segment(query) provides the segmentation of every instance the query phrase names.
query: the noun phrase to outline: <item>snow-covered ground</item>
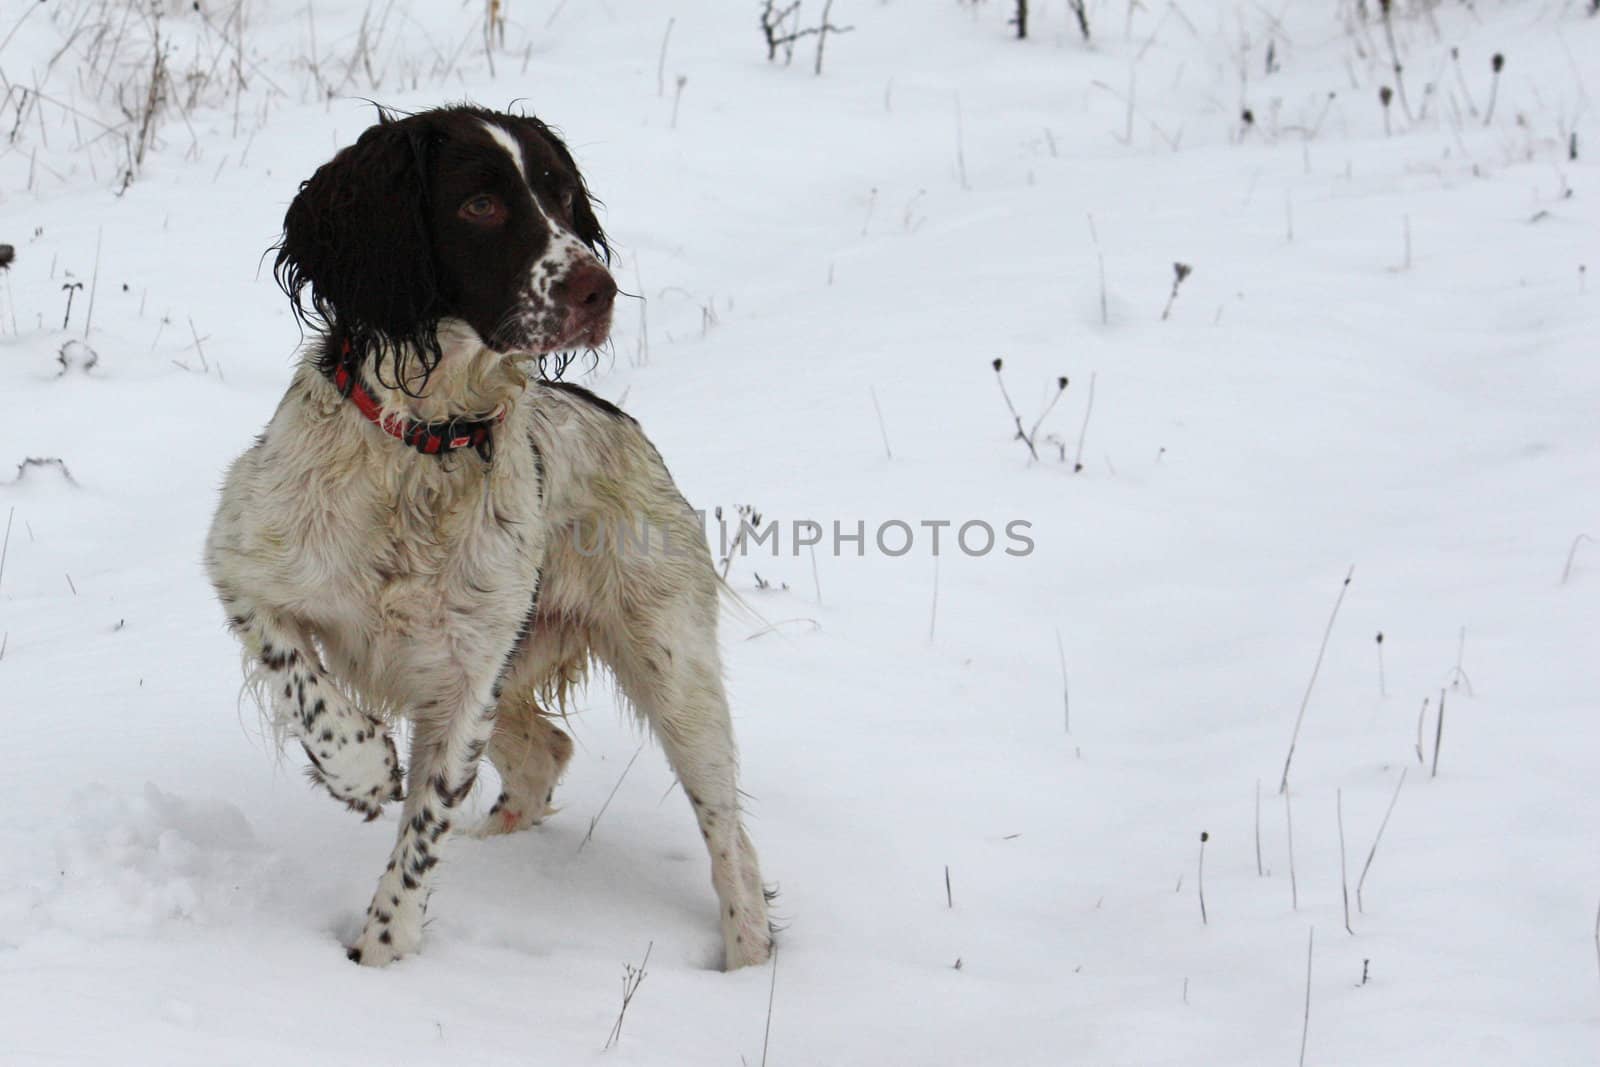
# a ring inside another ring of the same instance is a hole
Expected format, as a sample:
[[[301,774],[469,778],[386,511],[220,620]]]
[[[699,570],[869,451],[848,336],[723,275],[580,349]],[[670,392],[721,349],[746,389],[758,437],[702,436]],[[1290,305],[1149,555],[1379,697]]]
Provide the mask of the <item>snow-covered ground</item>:
[[[1591,1064],[1600,1060],[1599,544],[1600,460],[1600,126],[1600,21],[1581,0],[1394,5],[1406,94],[1379,103],[1394,74],[1378,5],[1213,3],[1091,3],[1088,47],[1061,2],[1035,3],[1029,41],[1011,40],[1006,2],[837,0],[821,78],[807,38],[789,67],[766,62],[754,3],[510,0],[504,44],[484,54],[481,4],[247,3],[241,47],[235,3],[162,4],[168,97],[130,182],[154,51],[147,3],[20,0],[0,13],[0,236],[18,255],[0,284],[0,482],[27,457],[60,458],[0,487],[7,536],[0,590],[0,1063],[1295,1064],[1301,1053],[1313,928],[1306,1064]],[[713,900],[694,823],[653,746],[617,781],[642,741],[598,684],[573,724],[579,749],[551,820],[530,834],[451,846],[422,953],[382,972],[352,967],[342,955],[391,843],[392,818],[366,826],[303,785],[296,753],[276,759],[239,694],[238,658],[198,564],[222,468],[266,421],[288,377],[297,331],[261,260],[299,180],[373,119],[366,97],[406,109],[457,99],[525,105],[566,132],[599,196],[631,301],[588,384],[641,419],[697,507],[753,506],[784,527],[783,554],[733,560],[729,581],[765,620],[728,615],[725,640],[753,832],[788,926],[774,969],[720,974]],[[1032,462],[995,383],[994,358],[1029,425],[1067,375]],[[1277,785],[1340,581],[1354,565],[1299,732],[1287,799]],[[972,519],[1002,531],[994,552],[969,558],[951,540]],[[789,524],[805,518],[830,530],[815,558],[788,553]],[[872,532],[895,519],[917,531],[910,553],[879,552]],[[613,1049],[623,970],[650,958]],[[1356,906],[1355,887],[1402,772],[1407,776]],[[1011,521],[1029,522],[1030,555],[1005,555]],[[1351,900],[1347,933],[1341,888],[1339,805]],[[832,523],[869,540],[833,552]],[[1177,261],[1192,267],[1165,317]]]

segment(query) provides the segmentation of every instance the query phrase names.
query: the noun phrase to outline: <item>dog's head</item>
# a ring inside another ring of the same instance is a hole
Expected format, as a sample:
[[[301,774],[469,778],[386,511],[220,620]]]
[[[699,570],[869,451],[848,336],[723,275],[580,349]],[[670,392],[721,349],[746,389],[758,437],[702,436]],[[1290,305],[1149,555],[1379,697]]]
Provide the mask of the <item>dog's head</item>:
[[[384,362],[393,360],[393,384],[410,392],[421,388],[442,357],[437,332],[440,321],[451,317],[469,325],[489,349],[533,357],[603,344],[609,332],[616,285],[604,264],[610,252],[586,185],[564,143],[538,119],[460,106],[397,117],[388,113],[303,183],[286,215],[273,272],[301,318],[342,342],[325,346],[324,368],[371,359],[385,380]]]

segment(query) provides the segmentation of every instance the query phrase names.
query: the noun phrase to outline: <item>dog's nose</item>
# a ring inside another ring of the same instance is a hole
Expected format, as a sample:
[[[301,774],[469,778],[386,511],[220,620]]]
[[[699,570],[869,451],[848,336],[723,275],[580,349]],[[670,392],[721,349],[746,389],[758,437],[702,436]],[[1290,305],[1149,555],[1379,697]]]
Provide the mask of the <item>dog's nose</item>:
[[[563,280],[554,287],[555,295],[574,312],[587,317],[597,316],[609,311],[613,303],[617,288],[615,281],[606,269],[597,262],[580,262],[571,269]]]

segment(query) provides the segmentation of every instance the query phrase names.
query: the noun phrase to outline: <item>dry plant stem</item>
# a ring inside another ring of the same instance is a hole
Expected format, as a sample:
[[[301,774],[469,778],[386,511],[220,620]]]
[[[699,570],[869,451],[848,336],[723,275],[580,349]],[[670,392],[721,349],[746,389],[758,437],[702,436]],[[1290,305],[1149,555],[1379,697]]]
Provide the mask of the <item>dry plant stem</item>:
[[[634,995],[647,973],[646,969],[653,945],[653,940],[647,944],[647,949],[639,966],[626,965],[623,981],[623,995],[619,1014],[608,1036],[604,1049],[608,1049],[619,1042],[626,1011]]]
[[[676,129],[681,100],[687,80],[686,75],[679,74],[676,79],[674,99],[670,127]]]
[[[634,763],[642,752],[644,744],[642,743],[630,759],[607,797],[600,810],[592,817],[587,831],[577,851],[580,853],[590,840],[600,819],[606,811]]]
[[[953,896],[952,892],[949,865],[944,865],[944,879],[947,896],[947,909],[953,909]]]
[[[1363,891],[1364,883],[1372,865],[1380,842],[1396,804],[1408,772],[1408,768],[1404,768],[1377,832],[1359,878],[1356,893],[1358,911],[1364,913]]]
[[[1466,627],[1462,625],[1458,634],[1458,656],[1451,675],[1451,688],[1458,688],[1464,683],[1469,696],[1473,695],[1473,688],[1469,677],[1463,668]]]
[[[1430,780],[1437,777],[1439,756],[1442,739],[1443,724],[1445,709],[1445,690],[1441,689],[1439,706],[1436,715],[1436,734],[1430,776]]]
[[[960,185],[963,191],[970,191],[964,154],[964,126],[960,95],[958,91],[954,95],[955,104],[957,133],[956,158]]]
[[[1255,788],[1254,819],[1254,837],[1255,855],[1258,877],[1264,877],[1261,847],[1260,824],[1260,804],[1261,782],[1258,777]]]
[[[1409,107],[1403,79],[1403,68],[1399,58],[1390,15],[1390,5],[1386,3],[1382,5],[1383,25],[1392,63],[1392,67],[1396,82],[1397,94],[1408,123],[1413,122],[1412,113]]]
[[[775,994],[775,988],[779,949],[778,945],[774,944],[772,950],[772,972],[769,984],[769,999],[764,1029],[762,1054],[760,1063],[762,1067],[766,1067]]]
[[[1291,887],[1292,910],[1298,910],[1297,876],[1294,855],[1292,820],[1292,807],[1290,801],[1290,795],[1286,790],[1283,794],[1285,802],[1287,833],[1289,868]]]
[[[8,510],[8,517],[3,541],[0,541],[0,582],[3,582],[5,563],[8,552],[10,534],[15,511],[15,504]]]
[[[1081,425],[1076,449],[1074,465],[1074,472],[1081,472],[1084,468],[1082,460],[1085,439],[1090,418],[1092,414],[1097,373],[1092,371],[1089,386],[1088,396],[1083,423]]]
[[[815,545],[808,545],[808,550],[810,554],[817,603],[819,607],[823,606],[822,595],[820,589],[820,581],[816,559]]]
[[[1338,612],[1353,576],[1353,564],[1342,583],[1334,606],[1329,618],[1298,714],[1285,762],[1280,785],[1280,792],[1287,796],[1288,777],[1299,734],[1304,720],[1305,714]]]
[[[996,379],[1001,389],[1006,404],[1016,426],[1017,438],[1023,440],[1033,459],[1037,461],[1039,457],[1032,439],[1026,433],[1023,427],[1022,421],[1014,405],[1004,384],[1000,369],[996,368]]]
[[[1561,584],[1565,585],[1570,579],[1579,547],[1583,542],[1595,543],[1594,539],[1580,532],[1574,539],[1570,547],[1562,573]]]
[[[97,290],[98,276],[103,238],[103,225],[97,231],[97,238],[95,258],[91,281],[89,299],[86,314],[84,329],[84,337],[86,341],[89,335]]]
[[[1081,33],[1082,39],[1086,44],[1090,41],[1091,33],[1086,10],[1086,0],[1068,0],[1068,6],[1074,15]]]
[[[1341,869],[1341,885],[1345,928],[1349,934],[1353,936],[1353,930],[1351,926],[1349,908],[1349,895],[1347,873],[1345,839],[1342,815],[1342,789],[1337,789],[1336,794],[1336,812],[1339,837]]]
[[[1070,698],[1067,668],[1061,634],[1058,626],[1055,632],[1062,677],[1063,689],[1063,702],[1064,732],[1070,734]]]
[[[1425,697],[1420,709],[1417,724],[1417,735],[1415,749],[1419,765],[1426,766],[1424,747],[1424,728],[1426,712],[1430,703],[1430,698]]]
[[[1065,390],[1064,384],[1051,397],[1046,406],[1036,420],[1028,434],[1030,440],[1035,439],[1043,422],[1050,412],[1059,401]]]
[[[1304,1067],[1309,1028],[1309,1016],[1311,1001],[1312,967],[1314,944],[1314,927],[1311,927],[1308,937],[1307,970],[1305,1002],[1303,1018],[1302,1036],[1299,1059],[1299,1067]]]
[[[1383,635],[1380,631],[1377,636],[1376,640],[1379,678],[1380,682],[1380,697],[1387,698],[1386,682],[1383,653]]]
[[[1201,842],[1197,867],[1197,890],[1203,925],[1208,925],[1208,919],[1203,887],[1203,875],[1205,846],[1208,840],[1207,832],[1202,832],[1200,838]]]
[[[887,459],[893,460],[892,451],[887,433],[886,426],[878,399],[876,394],[875,387],[869,387],[869,392],[871,396],[878,421]],[[1020,431],[1020,419],[1019,421],[1019,433]]]
[[[664,98],[665,90],[664,68],[670,37],[675,21],[675,16],[669,18],[663,37],[658,58],[657,78],[658,88],[658,98]]]

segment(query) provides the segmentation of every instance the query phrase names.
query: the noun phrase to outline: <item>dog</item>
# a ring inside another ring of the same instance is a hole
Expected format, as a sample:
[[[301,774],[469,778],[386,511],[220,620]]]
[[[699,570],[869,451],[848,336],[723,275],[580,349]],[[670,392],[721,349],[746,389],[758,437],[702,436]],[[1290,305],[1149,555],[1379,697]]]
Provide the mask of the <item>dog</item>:
[[[248,683],[277,733],[303,745],[314,782],[370,820],[390,801],[403,801],[397,840],[348,958],[381,967],[418,949],[430,885],[445,842],[455,833],[497,834],[524,829],[542,820],[573,747],[551,718],[595,663],[611,671],[631,708],[660,742],[695,815],[709,852],[727,969],[766,962],[773,942],[757,855],[742,824],[734,743],[717,644],[720,587],[700,523],[637,422],[613,405],[540,369],[607,340],[616,288],[595,201],[564,142],[539,119],[454,105],[404,116],[380,110],[379,121],[304,181],[287,211],[273,270],[308,338],[288,389],[263,434],[229,469],[204,552],[207,572],[245,656]],[[497,770],[503,789],[481,825],[464,827],[462,809],[485,754]],[[624,529],[656,531],[670,550],[642,550],[599,534]],[[409,772],[403,773],[389,726],[410,722]]]

